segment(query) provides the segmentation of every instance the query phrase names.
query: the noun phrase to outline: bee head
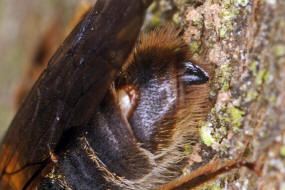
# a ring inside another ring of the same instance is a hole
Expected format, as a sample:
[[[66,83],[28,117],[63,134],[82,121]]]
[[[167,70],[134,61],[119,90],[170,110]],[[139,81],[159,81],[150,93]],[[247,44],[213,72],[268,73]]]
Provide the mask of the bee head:
[[[181,114],[178,116],[179,109],[188,109],[190,115],[191,108],[187,107],[189,103],[187,96],[195,96],[195,93],[189,93],[189,88],[194,85],[202,84],[207,82],[209,78],[207,72],[197,65],[192,62],[188,46],[179,35],[179,31],[172,26],[168,26],[161,29],[157,29],[147,34],[143,34],[139,39],[133,52],[125,66],[121,76],[117,79],[116,84],[119,90],[120,94],[125,94],[125,96],[119,96],[119,103],[123,111],[127,113],[128,120],[135,136],[138,141],[145,148],[152,152],[161,151],[161,148],[167,147],[172,140],[176,127],[177,119],[181,120]],[[128,94],[130,87],[135,96],[130,96]],[[127,105],[128,109],[125,108]]]

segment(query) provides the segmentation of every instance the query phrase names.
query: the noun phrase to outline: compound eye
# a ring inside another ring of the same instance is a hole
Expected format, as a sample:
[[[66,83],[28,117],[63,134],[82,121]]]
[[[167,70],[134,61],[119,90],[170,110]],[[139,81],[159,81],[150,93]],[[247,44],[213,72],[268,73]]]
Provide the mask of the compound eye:
[[[200,67],[190,62],[184,62],[184,68],[182,72],[182,77],[181,75],[182,80],[186,82],[186,83],[190,85],[197,84],[201,84],[205,83],[209,80],[209,76],[208,76],[207,72]]]
[[[124,85],[118,89],[118,100],[120,108],[123,114],[127,119],[131,116],[137,105],[139,100],[139,94],[134,85]]]

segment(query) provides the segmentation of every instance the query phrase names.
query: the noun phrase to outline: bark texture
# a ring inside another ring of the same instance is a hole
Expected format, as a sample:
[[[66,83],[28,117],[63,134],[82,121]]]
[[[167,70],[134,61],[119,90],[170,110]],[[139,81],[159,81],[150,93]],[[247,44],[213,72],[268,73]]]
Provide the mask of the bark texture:
[[[189,42],[192,51],[197,59],[207,63],[212,68],[211,91],[210,95],[213,105],[206,121],[201,122],[200,130],[201,142],[212,150],[208,158],[202,157],[196,170],[208,166],[213,168],[220,164],[222,169],[225,165],[232,167],[226,167],[224,172],[220,170],[216,174],[208,178],[204,184],[192,182],[180,189],[188,189],[195,187],[199,189],[285,189],[285,182],[285,73],[285,1],[281,0],[208,0],[206,1],[195,1],[188,4],[176,1],[181,13],[179,18],[184,22],[186,31],[185,39]],[[207,150],[200,150],[198,154],[202,155]],[[232,161],[238,163],[236,166],[228,163]]]

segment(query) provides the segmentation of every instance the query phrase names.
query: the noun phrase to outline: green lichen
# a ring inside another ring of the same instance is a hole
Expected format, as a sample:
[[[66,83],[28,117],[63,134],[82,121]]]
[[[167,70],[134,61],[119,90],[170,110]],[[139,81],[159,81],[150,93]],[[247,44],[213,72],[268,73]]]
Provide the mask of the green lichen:
[[[268,72],[264,69],[260,69],[258,73],[257,72],[256,83],[259,87],[260,84],[261,86],[263,82],[265,78],[265,76],[268,74],[265,72]]]
[[[228,81],[224,83],[222,87],[222,91],[223,90],[225,91],[229,89],[230,85],[230,83]]]
[[[184,148],[184,152],[186,155],[190,155],[192,151],[192,146],[190,145],[185,145]]]
[[[215,184],[213,184],[210,189],[213,190],[221,190],[222,189],[219,185]]]
[[[220,38],[225,38],[227,34],[228,29],[225,27],[221,27],[219,31],[219,34]]]
[[[228,132],[229,126],[231,122],[231,118],[227,112],[227,108],[225,106],[219,105],[217,104],[216,106],[212,108],[210,113],[208,122],[200,126],[205,126],[206,129],[204,130],[209,133],[205,133],[209,135],[210,135],[210,140],[209,140],[206,138],[204,138],[204,144],[208,143],[209,144],[211,145],[215,142],[215,143],[223,141],[228,134]],[[211,142],[209,143],[208,142],[208,141]],[[216,127],[211,127],[214,126]]]
[[[235,132],[239,131],[243,118],[243,116],[245,113],[245,112],[233,106],[230,109],[230,114],[232,121],[233,128]]]
[[[228,113],[225,111],[227,110],[223,111],[220,111],[218,114],[219,123],[222,125],[227,125],[231,122],[231,118],[230,118]]]
[[[285,26],[285,21],[284,20],[280,20],[279,24],[280,28],[284,28]]]
[[[177,24],[179,24],[181,22],[181,18],[180,17],[179,12],[178,12],[174,14],[172,18],[173,22]]]
[[[271,81],[272,76],[269,71],[266,71],[265,75],[264,76],[264,81],[267,83]]]
[[[232,4],[232,0],[225,0],[223,1],[223,5],[225,8],[229,8]]]
[[[249,66],[249,69],[253,74],[255,77],[257,72],[257,68],[258,62],[256,61],[252,61]]]
[[[201,18],[194,20],[193,21],[192,26],[195,26],[198,30],[202,30],[202,29],[204,25],[202,17]]]
[[[256,90],[252,89],[247,93],[246,101],[249,101],[247,102],[254,100],[258,97],[259,94]]]
[[[231,76],[232,67],[228,66],[230,65],[222,65],[219,70],[217,75],[218,79],[218,83],[221,85],[221,89],[225,91],[229,89],[230,86]]]
[[[285,45],[277,45],[273,47],[273,52],[274,56],[279,57],[280,56],[284,56],[285,54]]]
[[[216,141],[220,141],[224,139],[227,134],[227,128],[223,126],[219,128],[217,128],[215,129],[215,133],[213,135],[216,140]]]
[[[221,67],[221,71],[225,73],[231,72],[232,71],[232,67],[231,67],[228,65],[222,65]]]
[[[272,77],[269,71],[263,68],[259,69],[259,72],[258,69],[258,64],[260,64],[256,61],[252,61],[249,66],[249,69],[256,78],[255,79],[255,84],[258,86],[262,85],[265,81],[265,83],[269,83],[271,81]],[[250,96],[249,94],[248,96]]]
[[[280,155],[284,157],[285,157],[285,145],[283,145],[280,149]]]
[[[219,11],[219,16],[221,24],[221,27],[218,29],[219,37],[222,38],[226,39],[229,38],[230,34],[230,32],[235,30],[235,24],[234,20],[244,12],[241,12],[241,7],[245,7],[248,3],[249,0],[225,0],[221,2],[222,8],[220,12]]]
[[[151,19],[150,22],[153,27],[157,27],[161,25],[161,21],[162,15],[161,17],[161,12],[155,12],[157,13],[153,14]]]
[[[222,26],[219,30],[219,37],[223,39],[226,38],[230,37],[229,36],[229,31],[228,33],[229,29],[227,26]]]
[[[216,184],[212,184],[210,185],[205,186],[207,187],[201,188],[204,190],[222,190],[222,187],[220,185]]]
[[[176,15],[178,19],[179,16],[179,12],[178,9],[167,0],[160,0],[162,1],[157,1],[153,2],[147,10],[147,13],[143,28],[143,30],[148,31],[150,31],[157,27],[159,27],[165,24],[170,22],[174,22],[175,20],[173,20],[175,14]],[[180,24],[180,21],[176,19],[176,24]]]
[[[232,8],[228,8],[226,9],[222,12],[221,16],[224,21],[230,21],[239,13],[237,9]]]
[[[156,8],[157,7],[157,3],[155,0],[149,7],[147,11],[153,12]]]
[[[194,40],[195,41],[191,41],[190,46],[190,50],[192,53],[192,54],[200,52],[199,51],[199,47],[200,47],[198,42]]]
[[[208,146],[210,146],[214,143],[216,142],[215,138],[213,137],[211,133],[212,131],[208,124],[206,122],[205,124],[201,126],[200,131],[199,129],[201,139],[204,144]]]
[[[268,99],[268,101],[275,104],[277,100],[276,101],[276,96],[270,96]]]

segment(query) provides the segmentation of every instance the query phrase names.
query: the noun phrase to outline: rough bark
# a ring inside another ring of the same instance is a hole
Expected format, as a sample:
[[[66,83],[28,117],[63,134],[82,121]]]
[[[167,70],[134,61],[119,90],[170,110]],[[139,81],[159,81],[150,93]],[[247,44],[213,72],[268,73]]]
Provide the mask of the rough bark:
[[[284,89],[285,85],[285,2],[281,0],[226,0],[220,1],[209,0],[205,1],[195,1],[190,4],[180,3],[181,20],[185,22],[186,34],[185,38],[189,43],[192,51],[197,59],[209,64],[212,68],[211,91],[210,95],[213,105],[206,121],[201,122],[200,130],[201,142],[213,150],[211,158],[200,161],[200,166],[194,172],[206,166],[212,168],[204,171],[206,173],[222,168],[231,170],[220,170],[202,182],[196,183],[192,182],[182,188],[215,189],[284,189],[285,171],[285,93]],[[201,150],[199,154],[203,154],[206,150]],[[231,161],[238,163],[236,166]]]

